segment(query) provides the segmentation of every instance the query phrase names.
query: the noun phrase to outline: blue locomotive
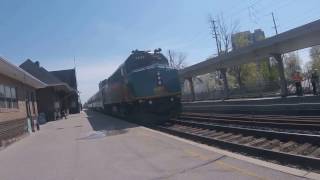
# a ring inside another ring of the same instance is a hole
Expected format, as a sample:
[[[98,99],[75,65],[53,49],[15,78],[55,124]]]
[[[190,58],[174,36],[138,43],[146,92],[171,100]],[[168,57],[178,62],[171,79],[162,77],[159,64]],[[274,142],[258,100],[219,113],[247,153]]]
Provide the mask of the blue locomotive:
[[[137,113],[147,113],[161,115],[165,115],[174,114],[180,111],[181,106],[180,101],[181,93],[181,89],[177,70],[170,67],[167,58],[161,53],[161,49],[157,49],[152,52],[135,50],[117,70],[107,79],[100,82],[99,87],[99,91],[89,99],[86,106],[90,109],[92,109],[105,112],[105,113],[123,116],[128,116]]]

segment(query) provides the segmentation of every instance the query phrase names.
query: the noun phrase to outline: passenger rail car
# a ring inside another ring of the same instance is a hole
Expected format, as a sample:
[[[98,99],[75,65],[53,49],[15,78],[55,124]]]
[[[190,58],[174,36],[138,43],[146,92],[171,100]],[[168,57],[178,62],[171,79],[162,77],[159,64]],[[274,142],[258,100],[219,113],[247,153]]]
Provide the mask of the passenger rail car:
[[[181,91],[180,83],[177,70],[170,67],[167,59],[161,52],[160,54],[161,49],[157,49],[153,52],[135,50],[119,68],[107,79],[100,82],[99,87],[99,92],[98,92],[88,100],[87,105],[88,108],[105,112],[111,114],[116,114],[124,116],[139,112],[166,115],[179,112],[181,107],[180,101]]]

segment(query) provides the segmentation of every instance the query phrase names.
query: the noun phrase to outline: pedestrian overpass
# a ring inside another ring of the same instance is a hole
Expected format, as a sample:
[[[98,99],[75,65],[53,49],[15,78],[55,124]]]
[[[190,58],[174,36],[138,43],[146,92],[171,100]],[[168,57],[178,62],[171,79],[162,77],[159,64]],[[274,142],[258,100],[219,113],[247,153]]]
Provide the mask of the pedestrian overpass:
[[[230,52],[226,54],[211,58],[201,62],[185,68],[179,71],[180,76],[183,81],[188,79],[192,96],[192,99],[195,99],[195,95],[192,77],[216,71],[220,71],[224,82],[224,90],[227,97],[229,89],[227,80],[226,75],[226,68],[237,66],[246,63],[254,62],[258,62],[266,58],[274,57],[278,64],[278,69],[280,77],[281,88],[281,92],[282,96],[286,96],[288,92],[287,91],[287,84],[284,73],[284,67],[282,58],[282,54],[314,46],[320,44],[320,20],[318,20],[304,25],[263,40],[257,42],[250,45]]]

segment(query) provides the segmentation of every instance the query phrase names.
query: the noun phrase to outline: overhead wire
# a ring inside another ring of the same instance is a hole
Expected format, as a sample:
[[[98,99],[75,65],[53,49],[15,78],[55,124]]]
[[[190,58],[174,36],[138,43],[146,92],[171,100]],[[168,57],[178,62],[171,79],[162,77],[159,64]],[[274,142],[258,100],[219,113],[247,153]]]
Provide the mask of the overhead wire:
[[[284,29],[290,28],[290,27],[292,23],[296,23],[298,26],[297,22],[301,22],[302,20],[305,21],[306,19],[310,19],[311,17],[311,16],[320,18],[320,14],[317,7],[312,7],[306,10],[302,13],[300,13],[304,15],[295,16],[294,18],[289,18],[291,19],[286,22],[288,22],[287,24],[289,25],[284,26]],[[314,14],[316,11],[318,16],[314,16]],[[315,21],[315,18],[314,19]]]
[[[275,12],[281,9],[286,8],[289,6],[293,5],[292,1],[298,1],[296,0],[291,0],[281,1],[281,3],[276,6],[270,5],[277,1],[278,3],[278,0],[268,1],[265,4],[266,1],[254,0],[251,1],[247,3],[250,3],[244,7],[242,6],[241,8],[234,11],[228,12],[223,14],[229,22],[230,21],[235,17],[239,18],[245,15],[244,12],[250,13],[249,14],[249,19],[248,18],[242,18],[245,20],[249,21],[249,24],[253,24],[255,26],[260,26],[261,29],[261,20],[270,16],[270,20],[271,18],[271,12]],[[194,44],[193,42],[203,39],[207,36],[204,30],[203,32],[196,33],[193,37],[188,40],[182,42],[177,44],[185,44],[183,45],[179,46],[184,48],[192,46]],[[301,19],[301,16],[305,16],[306,14],[310,14],[310,10],[306,10],[309,12],[303,13],[304,14],[299,16],[299,18],[291,18],[290,22],[291,21],[297,21],[297,19]],[[270,27],[271,29],[271,23],[270,25],[269,29]],[[286,28],[282,28],[280,29],[284,29]],[[314,8],[313,11],[315,10]]]

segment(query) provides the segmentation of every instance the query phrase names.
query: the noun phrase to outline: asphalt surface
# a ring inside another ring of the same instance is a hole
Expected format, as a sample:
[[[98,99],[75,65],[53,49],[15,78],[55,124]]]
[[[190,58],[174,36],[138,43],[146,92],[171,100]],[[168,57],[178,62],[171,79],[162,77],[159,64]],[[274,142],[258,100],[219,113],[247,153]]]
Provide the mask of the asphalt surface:
[[[139,126],[116,119],[102,114],[91,112],[69,116],[69,119],[50,122],[41,126],[41,130],[28,136],[4,149],[0,151],[0,180],[103,180],[110,179],[114,180],[175,179],[191,180],[196,179],[237,179],[241,180],[256,179],[301,179],[301,178],[268,168],[252,164],[248,162],[239,160],[180,141],[158,133],[153,132]]]

